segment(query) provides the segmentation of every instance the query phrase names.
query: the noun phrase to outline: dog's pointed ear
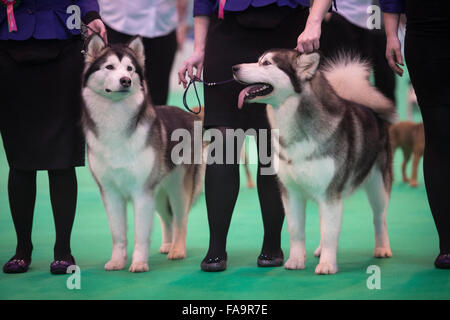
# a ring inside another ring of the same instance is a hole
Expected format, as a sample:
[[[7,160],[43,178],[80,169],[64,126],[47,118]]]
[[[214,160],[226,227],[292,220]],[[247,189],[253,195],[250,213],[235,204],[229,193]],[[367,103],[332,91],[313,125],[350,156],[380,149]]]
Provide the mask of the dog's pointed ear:
[[[143,66],[145,65],[145,49],[143,41],[141,36],[137,35],[130,39],[130,40],[127,45],[135,54],[137,58],[139,63]]]
[[[107,46],[105,42],[102,37],[97,34],[92,34],[89,38],[87,42],[85,59],[87,63],[92,62],[95,58],[99,56],[103,49]]]
[[[316,73],[317,70],[320,62],[320,54],[316,52],[312,52],[314,53],[306,54],[301,54],[297,59],[297,69],[298,75],[302,81],[307,81],[312,79]]]

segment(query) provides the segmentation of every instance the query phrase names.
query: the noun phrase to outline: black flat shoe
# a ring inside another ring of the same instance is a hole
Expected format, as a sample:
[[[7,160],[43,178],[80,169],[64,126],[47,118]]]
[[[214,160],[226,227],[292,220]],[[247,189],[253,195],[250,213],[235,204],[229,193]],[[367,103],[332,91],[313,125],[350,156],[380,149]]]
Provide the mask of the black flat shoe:
[[[441,254],[436,258],[435,263],[435,267],[441,269],[450,269],[450,254]]]
[[[19,273],[23,273],[27,272],[31,263],[31,259],[24,259],[13,257],[3,266],[3,272],[6,273],[10,274]]]
[[[273,254],[261,253],[258,258],[257,261],[257,265],[260,267],[278,267],[283,265],[284,260],[284,256],[282,251],[281,251],[277,254]]]
[[[50,268],[50,272],[53,274],[66,274],[69,267],[76,264],[74,257],[72,255],[67,259],[69,260],[56,260],[51,263]]]
[[[226,270],[227,264],[227,256],[225,253],[225,257],[218,256],[213,258],[205,258],[201,263],[201,270],[207,272],[218,272]]]

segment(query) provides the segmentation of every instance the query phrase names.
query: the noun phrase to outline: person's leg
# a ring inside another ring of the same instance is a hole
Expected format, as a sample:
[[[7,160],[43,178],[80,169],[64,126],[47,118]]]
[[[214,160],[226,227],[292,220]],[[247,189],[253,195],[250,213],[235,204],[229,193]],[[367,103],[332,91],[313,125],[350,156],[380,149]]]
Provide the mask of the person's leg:
[[[359,28],[355,27],[338,13],[335,12],[331,14],[330,18],[326,18],[322,25],[322,30],[320,42],[320,50],[323,56],[327,58],[333,57],[342,52],[358,52],[359,46],[358,40],[359,36],[357,32]]]
[[[405,40],[405,56],[411,81],[416,93],[418,102],[422,115],[425,133],[425,147],[423,165],[426,190],[430,207],[439,236],[440,253],[435,262],[435,267],[450,269],[450,205],[446,186],[450,178],[450,169],[448,165],[450,158],[450,150],[447,145],[450,138],[450,96],[447,89],[450,85],[450,81],[447,76],[450,71],[449,54],[450,47],[446,35],[440,38],[417,36],[407,28]],[[438,44],[440,50],[435,50]]]
[[[121,43],[125,43],[129,41],[131,38],[131,36],[120,32],[115,30],[107,25],[105,25],[107,31],[108,37],[108,42],[111,44]]]
[[[26,272],[31,262],[31,256],[33,247],[31,238],[33,217],[36,194],[36,171],[24,171],[11,168],[9,173],[8,186],[8,192],[10,209],[17,237],[17,245],[15,255],[4,265],[3,270],[6,273],[17,273]]]
[[[154,105],[166,105],[167,103],[169,88],[169,83],[171,71],[177,48],[176,34],[175,30],[169,34],[165,36],[154,38],[144,38],[146,61],[146,75],[148,82],[150,96]]]
[[[388,98],[392,100],[395,104],[396,101],[395,96],[396,80],[394,72],[390,68],[385,57],[386,42],[386,38],[384,30],[376,30],[372,31],[367,31],[370,42],[371,59],[372,59],[374,73],[375,83],[376,88]]]
[[[239,163],[235,161],[231,164],[226,164],[212,163],[206,165],[205,184],[205,194],[210,234],[209,249],[205,258],[202,262],[202,269],[205,271],[223,271],[226,267],[226,241],[232,215],[238,195],[240,186]],[[215,150],[207,158],[218,156],[217,152],[222,151],[223,159],[226,159],[227,151],[225,140],[226,127],[219,127],[218,130],[222,133],[223,146],[222,150]],[[233,150],[237,156],[241,155],[237,146]]]
[[[257,187],[264,227],[264,239],[260,256],[258,259],[258,266],[281,266],[283,262],[283,254],[281,248],[281,232],[285,214],[282,199],[280,184],[277,174],[276,165],[273,161],[271,138],[271,134],[270,129],[264,129],[268,134],[263,134],[261,130],[257,131],[257,144],[259,156],[257,179]]]
[[[17,244],[15,257],[23,259],[31,259],[31,255],[33,247],[31,238],[33,217],[36,194],[36,171],[26,171],[11,169],[10,168],[8,184],[8,191],[10,208],[17,236]]]
[[[56,232],[56,239],[54,249],[54,259],[58,261],[71,261],[72,259],[71,255],[70,240],[72,228],[75,216],[77,197],[77,184],[75,168],[68,168],[70,169],[58,170],[48,170],[51,203],[52,207]]]
[[[441,107],[429,107],[425,108],[421,106],[421,110],[424,123],[425,133],[425,148],[423,164],[425,181],[430,208],[434,219],[439,236],[440,254],[450,254],[450,203],[448,200],[448,190],[447,185],[450,180],[450,168],[448,165],[450,162],[450,149],[447,147],[450,140],[450,105]]]

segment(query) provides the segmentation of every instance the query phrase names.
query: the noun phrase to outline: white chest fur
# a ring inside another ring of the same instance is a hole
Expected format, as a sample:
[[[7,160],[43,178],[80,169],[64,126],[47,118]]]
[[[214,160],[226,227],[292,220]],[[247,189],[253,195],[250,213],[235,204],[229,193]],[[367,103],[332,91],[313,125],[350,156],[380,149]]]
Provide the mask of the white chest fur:
[[[130,130],[130,124],[139,106],[142,102],[143,97],[130,97],[121,101],[112,103],[104,98],[89,92],[83,92],[86,101],[91,102],[87,107],[96,127],[97,135],[90,131],[86,131],[86,139],[88,146],[88,158],[91,171],[102,186],[107,188],[109,187],[118,189],[124,195],[128,196],[142,189],[147,182],[150,173],[154,165],[156,156],[154,148],[147,144],[148,134],[150,127],[150,123],[139,123],[135,129]]]
[[[290,189],[296,189],[303,193],[307,198],[319,199],[323,197],[335,173],[335,163],[332,157],[322,157],[318,158],[313,156],[318,150],[320,146],[311,136],[301,136],[305,133],[299,132],[296,121],[298,121],[297,109],[300,103],[300,98],[294,97],[287,100],[276,112],[276,122],[280,131],[280,136],[288,146],[284,150],[289,162],[283,161],[280,166],[279,175],[282,182]]]

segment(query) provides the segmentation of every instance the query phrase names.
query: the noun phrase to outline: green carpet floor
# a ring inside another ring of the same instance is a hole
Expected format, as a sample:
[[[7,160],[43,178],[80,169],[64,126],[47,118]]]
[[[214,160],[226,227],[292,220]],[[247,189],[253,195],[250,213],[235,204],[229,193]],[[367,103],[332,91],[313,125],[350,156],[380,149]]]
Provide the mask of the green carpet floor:
[[[0,299],[450,299],[450,271],[436,270],[432,264],[438,252],[437,236],[428,205],[421,171],[418,189],[413,189],[401,182],[400,173],[401,154],[397,152],[395,158],[395,181],[387,219],[393,258],[380,260],[372,257],[374,241],[371,212],[364,193],[358,192],[345,201],[343,225],[338,256],[339,273],[332,276],[318,276],[313,273],[317,260],[312,254],[319,242],[319,223],[316,205],[308,205],[306,236],[307,257],[306,270],[288,271],[283,268],[256,268],[256,261],[262,241],[262,224],[256,190],[246,188],[244,175],[228,239],[229,268],[224,273],[205,273],[200,271],[200,263],[207,249],[208,239],[208,230],[204,197],[199,199],[190,214],[187,243],[187,259],[180,261],[170,261],[158,251],[161,233],[159,219],[155,219],[149,260],[150,272],[133,275],[127,271],[105,272],[102,265],[110,258],[111,238],[104,209],[101,203],[99,193],[87,167],[77,169],[79,184],[78,209],[72,237],[72,250],[81,269],[81,290],[69,290],[66,286],[67,276],[52,276],[49,272],[49,265],[53,258],[52,249],[55,235],[49,196],[47,174],[43,172],[38,173],[38,188],[33,233],[34,250],[32,266],[28,273],[15,275],[0,274]],[[16,240],[8,205],[7,190],[7,180],[8,168],[3,149],[0,145],[0,264],[6,262],[13,254]],[[370,275],[365,272],[369,265],[378,265],[381,270],[381,290],[369,290],[365,284]],[[398,90],[400,112],[403,118],[406,92],[405,80],[401,79]],[[129,207],[129,255],[131,256],[133,238],[132,215]],[[289,251],[289,239],[286,224],[282,238],[282,244],[286,257]],[[172,94],[170,103],[181,105],[181,94]]]

